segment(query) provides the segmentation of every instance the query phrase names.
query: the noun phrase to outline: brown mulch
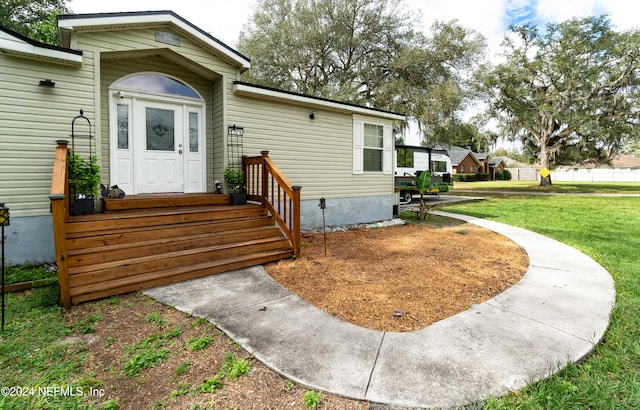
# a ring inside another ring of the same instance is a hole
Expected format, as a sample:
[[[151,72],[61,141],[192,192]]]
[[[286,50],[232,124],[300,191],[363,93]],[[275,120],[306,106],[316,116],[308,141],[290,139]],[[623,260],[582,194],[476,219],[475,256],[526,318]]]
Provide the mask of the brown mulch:
[[[277,281],[312,304],[341,319],[369,329],[400,332],[420,329],[460,312],[475,304],[481,303],[502,292],[520,280],[528,268],[528,257],[520,247],[503,236],[470,224],[440,220],[440,226],[419,225],[415,224],[372,229],[360,228],[343,232],[328,232],[326,241],[327,253],[325,257],[323,233],[306,234],[300,259],[286,260],[266,266],[267,271]]]

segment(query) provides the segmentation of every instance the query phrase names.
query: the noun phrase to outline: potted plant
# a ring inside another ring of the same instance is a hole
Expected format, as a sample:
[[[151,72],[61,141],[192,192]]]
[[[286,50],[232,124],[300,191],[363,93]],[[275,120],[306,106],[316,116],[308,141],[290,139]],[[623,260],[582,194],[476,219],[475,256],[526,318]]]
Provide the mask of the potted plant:
[[[230,199],[232,205],[245,204],[247,199],[246,194],[243,188],[244,182],[244,178],[243,171],[235,168],[229,164],[225,170],[224,174],[224,178],[227,184],[230,191]]]
[[[68,162],[68,180],[70,188],[71,200],[71,211],[72,215],[80,215],[91,214],[95,212],[95,197],[97,196],[100,183],[100,168],[97,156],[91,156],[86,160],[76,153],[70,151]]]

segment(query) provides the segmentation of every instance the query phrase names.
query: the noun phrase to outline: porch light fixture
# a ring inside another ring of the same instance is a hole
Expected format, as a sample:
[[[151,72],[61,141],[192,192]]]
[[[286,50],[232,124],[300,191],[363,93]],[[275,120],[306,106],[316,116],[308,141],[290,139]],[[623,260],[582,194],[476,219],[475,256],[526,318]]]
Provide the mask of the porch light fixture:
[[[39,82],[39,86],[41,87],[50,88],[54,88],[56,83],[49,79],[44,79],[46,80],[40,80]]]
[[[5,203],[0,203],[0,215],[1,237],[0,237],[2,256],[1,260],[2,270],[2,278],[1,276],[2,284],[2,301],[1,299],[2,306],[1,331],[4,332],[5,316],[5,231],[4,227],[9,225],[10,219],[9,208],[5,207]]]
[[[311,111],[309,115],[309,118],[312,120],[316,119],[315,118],[315,111]]]

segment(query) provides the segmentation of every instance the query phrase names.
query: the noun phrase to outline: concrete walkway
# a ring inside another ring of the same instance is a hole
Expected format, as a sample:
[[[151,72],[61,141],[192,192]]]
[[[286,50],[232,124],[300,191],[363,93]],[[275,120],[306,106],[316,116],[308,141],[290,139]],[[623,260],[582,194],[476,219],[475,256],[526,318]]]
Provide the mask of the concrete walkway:
[[[370,402],[412,407],[449,408],[476,402],[522,388],[533,381],[550,376],[569,362],[578,361],[589,354],[604,335],[615,299],[614,282],[607,271],[587,256],[568,246],[530,231],[476,218],[440,212],[433,213],[460,219],[488,228],[510,238],[525,249],[530,259],[529,271],[519,283],[492,299],[421,330],[403,333],[372,331],[342,321],[310,305],[272,280],[262,267],[250,268],[152,289],[144,293],[162,302],[199,317],[207,318],[262,362],[285,377],[310,388]]]

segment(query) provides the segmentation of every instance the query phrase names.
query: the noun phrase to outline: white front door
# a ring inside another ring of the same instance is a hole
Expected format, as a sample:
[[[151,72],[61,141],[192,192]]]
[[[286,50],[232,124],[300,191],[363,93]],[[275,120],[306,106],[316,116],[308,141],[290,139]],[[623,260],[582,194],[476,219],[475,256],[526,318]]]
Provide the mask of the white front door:
[[[204,131],[202,113],[202,107],[176,102],[165,102],[148,100],[143,98],[130,97],[128,98],[116,98],[112,107],[113,119],[112,123],[111,164],[111,184],[116,184],[128,194],[181,192],[205,192],[204,153]]]
[[[142,102],[134,106],[134,119],[138,119],[134,125],[134,135],[136,146],[134,157],[136,181],[136,193],[184,192],[184,129],[182,111],[182,107],[152,102]]]

